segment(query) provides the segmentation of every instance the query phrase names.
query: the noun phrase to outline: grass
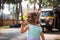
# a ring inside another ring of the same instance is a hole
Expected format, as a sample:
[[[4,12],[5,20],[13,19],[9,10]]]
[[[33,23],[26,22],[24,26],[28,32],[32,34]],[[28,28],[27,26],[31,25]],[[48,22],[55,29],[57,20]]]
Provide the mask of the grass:
[[[8,26],[0,26],[0,29],[7,29],[11,27]]]

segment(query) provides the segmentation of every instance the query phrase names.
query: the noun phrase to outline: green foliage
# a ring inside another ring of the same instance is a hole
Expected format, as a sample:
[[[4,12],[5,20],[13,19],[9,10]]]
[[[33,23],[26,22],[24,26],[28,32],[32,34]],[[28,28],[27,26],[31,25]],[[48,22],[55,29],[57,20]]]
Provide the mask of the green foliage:
[[[42,0],[42,4],[48,6],[52,6],[59,5],[60,4],[60,0],[55,0],[57,1],[51,0]]]
[[[53,1],[51,0],[46,1],[49,2],[49,6],[52,6],[53,5]]]
[[[31,0],[29,0],[29,1],[29,3],[32,4],[35,2]]]
[[[15,3],[20,1],[21,0],[16,1],[18,0],[3,0],[3,3],[9,3],[7,4],[12,3],[14,3],[15,5]]]
[[[57,0],[57,4],[59,5],[60,4],[60,0]]]

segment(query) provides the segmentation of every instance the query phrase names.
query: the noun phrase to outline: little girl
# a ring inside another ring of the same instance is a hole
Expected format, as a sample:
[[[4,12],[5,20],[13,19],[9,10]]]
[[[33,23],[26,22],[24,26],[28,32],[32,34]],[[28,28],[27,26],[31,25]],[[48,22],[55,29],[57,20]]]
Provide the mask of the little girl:
[[[27,37],[27,40],[41,40],[42,39],[42,40],[45,40],[45,38],[44,38],[44,34],[43,35],[42,28],[40,27],[40,23],[38,23],[38,19],[39,19],[39,13],[35,11],[34,12],[29,12],[27,17],[27,21],[20,21],[20,24],[21,24],[21,31],[22,33],[26,32],[28,30],[28,37]],[[40,36],[41,36],[41,39],[40,39]],[[26,24],[27,22],[28,24]],[[26,24],[26,25],[25,24]]]

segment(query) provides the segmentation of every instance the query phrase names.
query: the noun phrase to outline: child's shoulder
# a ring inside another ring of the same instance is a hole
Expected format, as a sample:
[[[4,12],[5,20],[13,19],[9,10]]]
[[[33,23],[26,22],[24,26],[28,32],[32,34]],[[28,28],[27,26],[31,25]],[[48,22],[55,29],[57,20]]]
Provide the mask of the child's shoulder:
[[[39,24],[36,25],[39,27],[41,27],[41,25]]]

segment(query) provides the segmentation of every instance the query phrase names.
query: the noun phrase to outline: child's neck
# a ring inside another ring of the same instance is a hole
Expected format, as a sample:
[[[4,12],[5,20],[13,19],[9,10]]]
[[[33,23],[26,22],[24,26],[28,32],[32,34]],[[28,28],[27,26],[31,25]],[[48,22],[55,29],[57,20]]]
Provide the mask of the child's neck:
[[[39,28],[40,24],[36,24],[38,23],[34,24],[32,24],[38,26]]]

